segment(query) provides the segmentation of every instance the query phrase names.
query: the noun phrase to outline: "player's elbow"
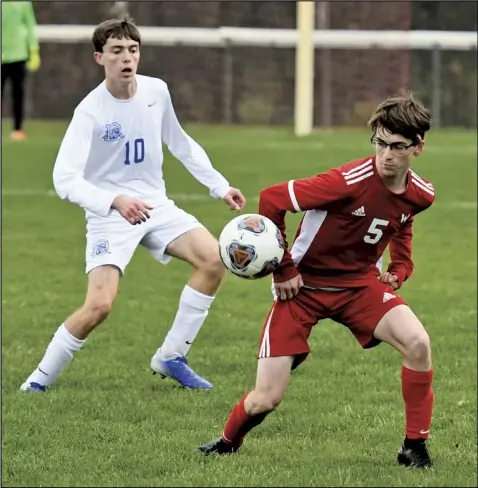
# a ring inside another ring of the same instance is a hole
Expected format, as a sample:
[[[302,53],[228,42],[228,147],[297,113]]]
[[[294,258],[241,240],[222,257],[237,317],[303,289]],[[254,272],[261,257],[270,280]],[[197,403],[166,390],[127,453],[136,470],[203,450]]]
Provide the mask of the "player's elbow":
[[[263,215],[266,215],[268,209],[272,207],[274,201],[272,187],[267,187],[260,192],[259,197],[259,213]]]
[[[61,199],[68,199],[69,193],[70,193],[70,189],[74,183],[74,176],[62,170],[57,167],[55,167],[53,171],[53,185],[56,192]]]
[[[271,214],[279,214],[284,213],[287,211],[296,211],[295,205],[291,205],[291,200],[289,197],[288,183],[280,183],[275,185],[265,188],[260,192],[259,199],[259,213],[268,217],[267,213]]]
[[[53,184],[55,191],[60,198],[64,199],[67,197],[67,193],[65,188],[63,184],[63,180],[62,177],[54,172],[53,177]]]
[[[259,198],[259,203],[268,200],[270,192],[270,188],[268,187],[269,188],[264,188],[264,189],[260,191]]]
[[[403,282],[404,282],[410,278],[413,273],[414,269],[414,267],[413,263],[409,262],[404,267],[404,273]]]

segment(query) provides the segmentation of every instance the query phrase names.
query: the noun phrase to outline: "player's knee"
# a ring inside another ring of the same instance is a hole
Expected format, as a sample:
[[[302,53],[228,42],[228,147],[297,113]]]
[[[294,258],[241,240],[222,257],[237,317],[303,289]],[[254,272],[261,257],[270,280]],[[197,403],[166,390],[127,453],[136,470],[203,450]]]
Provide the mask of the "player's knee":
[[[283,395],[281,392],[271,389],[269,389],[264,391],[256,390],[251,402],[251,408],[254,413],[260,413],[269,412],[277,408],[281,401],[282,401]]]
[[[224,265],[220,257],[218,252],[213,252],[204,257],[200,265],[202,271],[206,274],[214,278],[218,279],[222,279],[224,275],[226,270]]]
[[[430,359],[431,355],[431,347],[429,335],[423,330],[421,333],[414,336],[409,342],[406,349],[406,354],[409,359],[415,362],[426,362]]]
[[[271,392],[267,393],[269,394],[263,396],[262,399],[262,403],[260,406],[262,411],[264,412],[268,412],[272,411],[277,408],[282,400],[282,395]]]
[[[85,308],[87,313],[89,325],[93,327],[99,324],[105,320],[108,316],[112,308],[113,301],[107,297],[99,297],[85,304]]]

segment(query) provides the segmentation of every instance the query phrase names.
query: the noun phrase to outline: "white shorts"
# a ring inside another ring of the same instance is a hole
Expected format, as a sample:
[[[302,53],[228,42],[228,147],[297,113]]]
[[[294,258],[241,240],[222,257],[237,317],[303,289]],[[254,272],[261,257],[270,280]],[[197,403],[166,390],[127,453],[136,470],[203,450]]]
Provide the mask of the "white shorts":
[[[108,217],[90,216],[87,221],[86,248],[86,273],[97,267],[105,265],[115,265],[123,275],[138,245],[143,245],[157,261],[165,265],[173,258],[165,253],[167,246],[176,238],[192,229],[204,227],[195,217],[176,206],[173,201],[169,200],[166,203],[150,211],[150,219],[137,225],[132,225],[123,218],[117,211],[113,211]]]

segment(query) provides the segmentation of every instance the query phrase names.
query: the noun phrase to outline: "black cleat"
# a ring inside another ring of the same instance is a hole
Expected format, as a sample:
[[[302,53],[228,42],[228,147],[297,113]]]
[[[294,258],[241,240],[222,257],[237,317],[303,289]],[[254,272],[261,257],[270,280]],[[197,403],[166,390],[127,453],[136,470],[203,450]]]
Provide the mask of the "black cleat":
[[[234,454],[241,447],[232,444],[226,443],[222,437],[219,438],[201,446],[197,448],[197,451],[201,453],[206,456],[213,454],[225,455],[230,454]]]
[[[398,463],[407,467],[424,469],[431,468],[433,464],[430,458],[426,445],[425,439],[410,439],[406,438],[398,454]]]

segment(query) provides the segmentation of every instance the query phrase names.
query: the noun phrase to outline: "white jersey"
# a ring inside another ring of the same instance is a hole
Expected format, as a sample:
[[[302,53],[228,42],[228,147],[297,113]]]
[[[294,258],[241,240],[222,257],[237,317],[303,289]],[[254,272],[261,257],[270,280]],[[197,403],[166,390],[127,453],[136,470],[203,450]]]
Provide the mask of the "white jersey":
[[[115,99],[108,90],[105,81],[88,94],[77,107],[60,147],[53,172],[54,187],[61,198],[77,204],[86,210],[87,217],[92,214],[107,216],[111,210],[111,204],[116,196],[125,195],[139,198],[155,207],[165,202],[167,198],[162,168],[163,162],[163,141],[173,155],[180,160],[193,176],[210,190],[211,197],[223,198],[230,187],[228,181],[214,168],[202,147],[184,132],[176,116],[166,83],[158,78],[136,75],[137,91],[130,100]]]

